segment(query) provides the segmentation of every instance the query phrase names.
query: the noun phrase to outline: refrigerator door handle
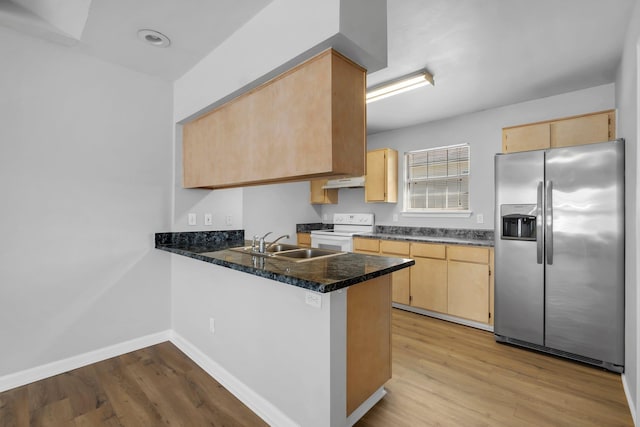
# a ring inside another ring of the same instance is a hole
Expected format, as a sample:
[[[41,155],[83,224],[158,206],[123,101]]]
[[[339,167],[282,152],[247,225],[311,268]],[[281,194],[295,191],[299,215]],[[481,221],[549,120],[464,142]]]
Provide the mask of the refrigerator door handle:
[[[537,188],[537,198],[536,221],[536,234],[537,256],[537,264],[543,264],[543,245],[544,241],[543,224],[544,210],[543,199],[544,183],[540,181]]]
[[[545,221],[546,225],[545,229],[546,251],[546,261],[548,265],[553,265],[553,217],[552,196],[553,184],[551,180],[546,182],[545,205]]]

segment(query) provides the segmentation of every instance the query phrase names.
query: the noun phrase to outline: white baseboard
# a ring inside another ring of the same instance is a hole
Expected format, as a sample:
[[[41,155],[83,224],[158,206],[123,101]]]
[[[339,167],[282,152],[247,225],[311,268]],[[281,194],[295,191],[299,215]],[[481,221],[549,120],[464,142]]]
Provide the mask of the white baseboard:
[[[294,427],[300,426],[292,420],[272,404],[243,383],[221,366],[173,330],[171,338],[171,342],[224,387],[249,408],[271,426]]]
[[[627,399],[628,404],[634,425],[635,426],[637,425],[636,416],[636,410],[635,405],[631,398],[631,396],[625,374],[622,374],[621,376],[623,387],[624,392]]]
[[[0,392],[5,391],[82,367],[114,357],[164,342],[170,341],[211,376],[271,426],[296,427],[299,426],[273,405],[244,384],[190,343],[172,330],[167,330],[162,332],[156,333],[75,356],[0,377]]]
[[[0,377],[0,392],[6,391],[21,386],[37,381],[104,360],[170,340],[171,336],[171,331],[168,330],[134,339],[75,356]]]
[[[358,421],[377,403],[384,397],[387,393],[383,386],[378,389],[355,410],[348,416],[347,421],[347,426],[351,427]]]

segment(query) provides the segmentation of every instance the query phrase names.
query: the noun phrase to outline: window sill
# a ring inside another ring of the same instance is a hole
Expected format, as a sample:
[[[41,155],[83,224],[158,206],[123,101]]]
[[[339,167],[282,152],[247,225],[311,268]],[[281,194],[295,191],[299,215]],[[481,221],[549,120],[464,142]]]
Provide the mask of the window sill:
[[[471,216],[473,212],[469,210],[458,210],[454,211],[450,210],[431,210],[433,211],[415,212],[411,211],[409,212],[405,211],[400,214],[404,217],[458,217],[467,218]]]

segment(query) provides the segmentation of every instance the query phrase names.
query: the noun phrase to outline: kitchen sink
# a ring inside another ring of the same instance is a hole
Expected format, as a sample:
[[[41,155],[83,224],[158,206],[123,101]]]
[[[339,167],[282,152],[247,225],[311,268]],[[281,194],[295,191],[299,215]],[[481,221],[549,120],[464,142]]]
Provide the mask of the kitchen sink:
[[[282,258],[289,258],[296,261],[315,259],[322,257],[334,256],[344,254],[344,252],[339,252],[331,250],[312,248],[310,249],[302,249],[287,251],[276,254],[277,257]]]
[[[232,248],[230,250],[244,253],[256,256],[266,257],[294,262],[298,262],[307,261],[344,254],[346,252],[315,248],[301,248],[298,246],[286,244],[276,244],[267,249],[266,253],[261,253],[253,251],[251,246],[248,246]]]
[[[276,244],[274,245],[269,247],[266,251],[270,253],[286,251],[298,249],[300,249],[300,247],[295,245],[285,244]]]

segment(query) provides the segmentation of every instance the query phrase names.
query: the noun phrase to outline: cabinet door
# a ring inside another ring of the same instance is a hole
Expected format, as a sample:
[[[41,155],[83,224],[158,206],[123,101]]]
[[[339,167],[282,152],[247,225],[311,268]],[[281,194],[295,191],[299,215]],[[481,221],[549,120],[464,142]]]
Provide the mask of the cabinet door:
[[[415,258],[415,264],[410,270],[410,281],[411,305],[429,310],[445,313],[447,312],[447,260],[424,258]]]
[[[398,303],[406,305],[410,305],[410,268],[406,268],[392,273],[392,301]],[[401,241],[381,240],[380,243],[380,251],[381,255],[392,257],[409,257],[410,249],[410,243]]]
[[[503,153],[508,153],[550,148],[550,127],[549,123],[534,124],[503,129]]]
[[[328,181],[323,179],[321,180],[314,180],[310,181],[310,204],[338,204],[338,189],[332,189],[326,190],[322,188]]]
[[[489,266],[486,264],[478,264],[465,262],[449,261],[448,266],[448,313],[452,315],[484,323],[489,323]]]
[[[332,49],[328,49],[259,86],[246,92],[183,126],[183,187],[224,188],[266,183],[306,180],[310,176],[359,176],[365,173],[366,121],[365,96],[367,71]]]
[[[392,273],[392,301],[397,303],[406,305],[410,305],[410,278],[411,268],[406,268]]]
[[[398,155],[397,151],[389,148],[386,148],[367,152],[367,171],[365,187],[365,202],[384,202],[397,203],[398,171]]]
[[[601,113],[555,122],[551,124],[551,147],[561,147],[601,142],[610,140],[609,129],[609,113]]]
[[[386,150],[376,150],[367,152],[365,194],[365,198],[367,202],[384,202],[386,194],[385,152]]]

